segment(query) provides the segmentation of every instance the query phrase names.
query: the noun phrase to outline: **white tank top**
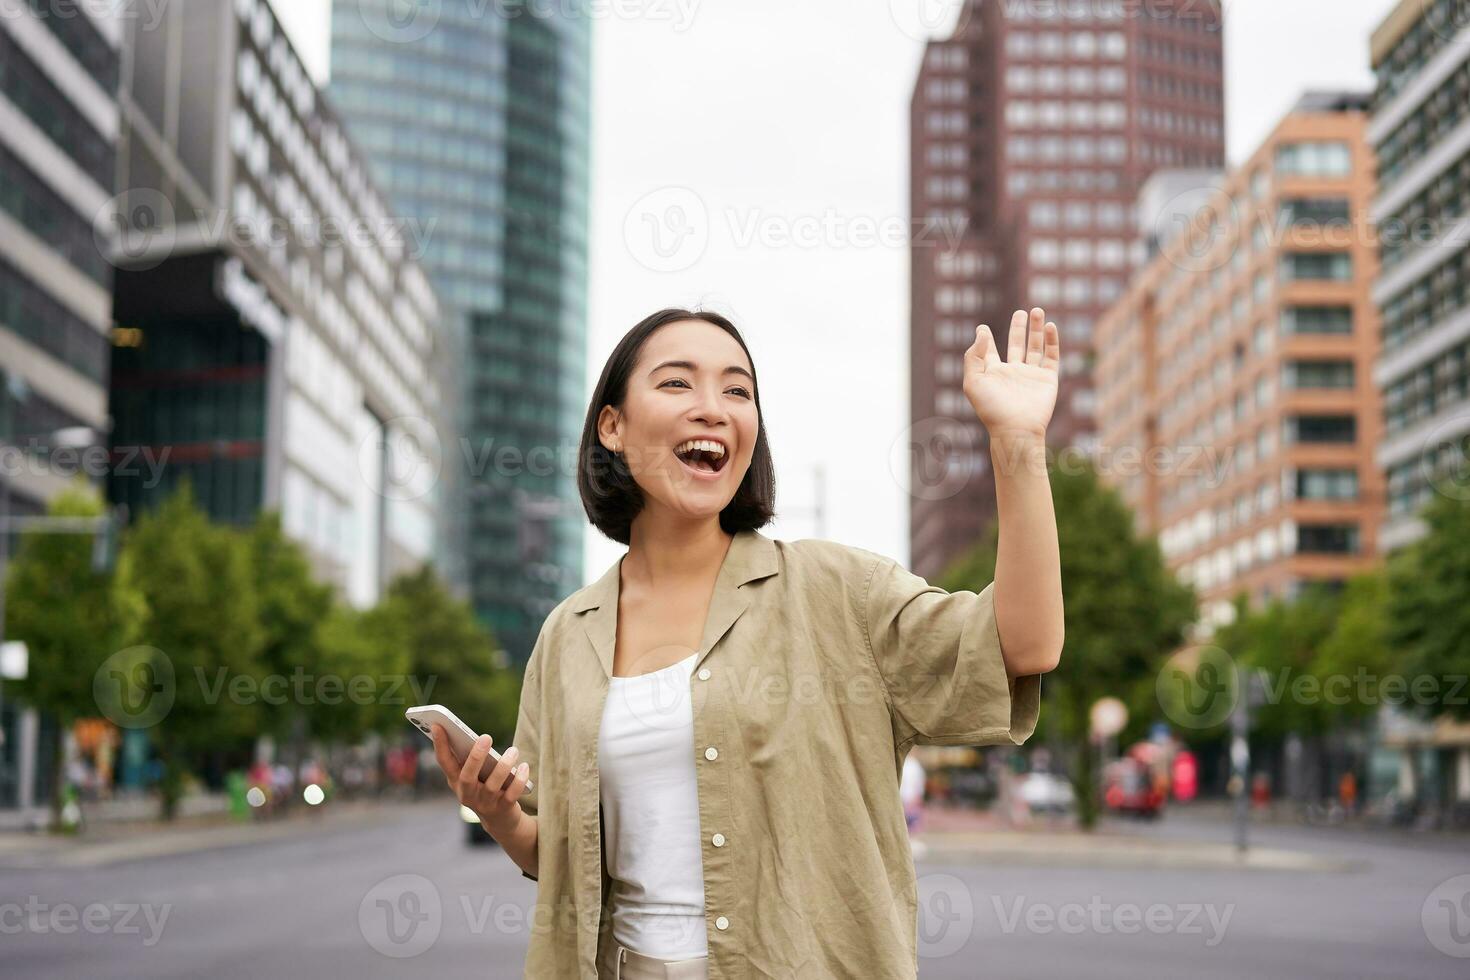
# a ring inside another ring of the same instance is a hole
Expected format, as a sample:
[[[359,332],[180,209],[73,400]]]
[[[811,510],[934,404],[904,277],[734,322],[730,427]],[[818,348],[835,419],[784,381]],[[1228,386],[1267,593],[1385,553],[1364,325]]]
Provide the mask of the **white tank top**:
[[[697,653],[654,672],[628,677],[611,676],[601,725],[598,750],[606,859],[612,883],[611,917],[614,940],[636,951],[659,958],[680,959],[707,955],[701,846],[694,752],[690,680]]]

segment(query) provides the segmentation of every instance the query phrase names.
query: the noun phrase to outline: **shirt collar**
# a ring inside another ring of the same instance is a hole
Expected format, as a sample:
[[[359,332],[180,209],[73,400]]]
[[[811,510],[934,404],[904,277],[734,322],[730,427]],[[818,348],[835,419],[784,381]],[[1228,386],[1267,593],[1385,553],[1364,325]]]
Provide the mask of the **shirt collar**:
[[[739,591],[744,584],[779,573],[780,563],[775,542],[755,529],[744,529],[734,535],[717,577],[695,668],[750,604],[750,594]],[[583,625],[607,676],[611,676],[615,649],[618,602],[620,590],[620,567],[625,553],[574,602],[571,608],[574,613],[583,614]]]

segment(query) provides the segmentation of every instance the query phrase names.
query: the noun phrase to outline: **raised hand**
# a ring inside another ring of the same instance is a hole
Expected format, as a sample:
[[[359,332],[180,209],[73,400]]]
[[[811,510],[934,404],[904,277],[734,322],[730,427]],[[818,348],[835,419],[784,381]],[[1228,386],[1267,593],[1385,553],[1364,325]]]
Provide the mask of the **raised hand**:
[[[1043,437],[1053,414],[1058,390],[1060,353],[1059,334],[1056,324],[1045,320],[1044,311],[1038,307],[1029,312],[1017,310],[1012,318],[1008,343],[1008,359],[1001,359],[988,325],[977,326],[975,340],[964,356],[963,390],[992,439],[1009,434],[1023,434]]]

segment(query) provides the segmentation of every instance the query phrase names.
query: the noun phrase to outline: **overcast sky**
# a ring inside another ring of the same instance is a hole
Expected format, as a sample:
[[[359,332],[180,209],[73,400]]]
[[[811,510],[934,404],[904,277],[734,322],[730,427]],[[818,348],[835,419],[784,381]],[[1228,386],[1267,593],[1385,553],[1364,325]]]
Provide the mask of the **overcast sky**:
[[[814,536],[814,465],[826,467],[827,537],[907,561],[905,467],[898,453],[907,427],[907,181],[908,105],[927,23],[938,23],[956,0],[594,0],[592,9],[607,12],[594,26],[593,173],[587,392],[618,338],[648,313],[668,305],[703,305],[732,317],[753,349],[778,476],[778,521],[763,532],[787,540]],[[1226,0],[1227,154],[1232,164],[1247,157],[1306,88],[1369,88],[1368,37],[1395,0]],[[328,72],[330,0],[273,0],[318,79]],[[589,530],[586,579],[596,578],[623,549]]]

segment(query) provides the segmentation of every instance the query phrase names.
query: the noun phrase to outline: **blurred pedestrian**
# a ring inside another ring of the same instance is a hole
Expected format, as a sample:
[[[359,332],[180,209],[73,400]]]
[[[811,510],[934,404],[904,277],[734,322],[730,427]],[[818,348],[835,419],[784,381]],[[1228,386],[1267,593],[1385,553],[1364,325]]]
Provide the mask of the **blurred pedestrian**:
[[[927,849],[923,841],[914,839],[913,835],[919,827],[923,819],[926,776],[926,770],[911,751],[905,758],[900,785],[900,795],[903,805],[907,826],[910,833],[911,851],[915,859],[922,858]]]
[[[1355,773],[1350,770],[1344,772],[1339,781],[1339,798],[1346,815],[1350,817],[1355,814],[1357,790]]]

